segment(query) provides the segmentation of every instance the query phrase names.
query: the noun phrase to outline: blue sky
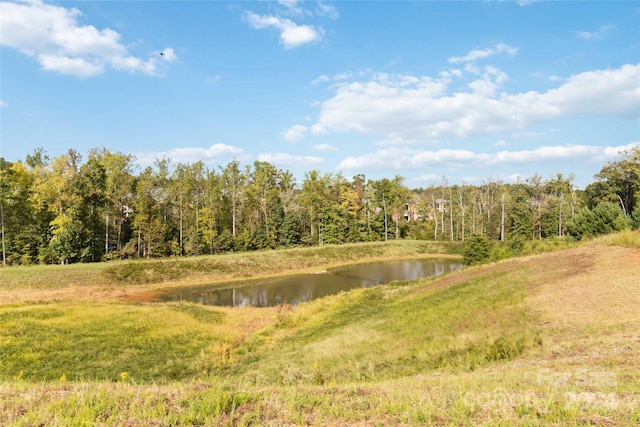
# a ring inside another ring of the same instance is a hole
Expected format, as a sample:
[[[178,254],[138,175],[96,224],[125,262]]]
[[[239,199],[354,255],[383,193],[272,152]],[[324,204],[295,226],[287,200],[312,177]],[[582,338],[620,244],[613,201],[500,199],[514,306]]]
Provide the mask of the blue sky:
[[[245,165],[261,159],[293,172],[301,183],[305,171],[342,172],[347,178],[362,173],[372,179],[404,175],[408,187],[424,187],[447,178],[450,183],[478,184],[491,178],[512,182],[540,173],[545,179],[556,173],[575,174],[575,184],[586,186],[606,162],[618,159],[620,151],[640,143],[640,3],[633,1],[519,1],[436,2],[432,1],[294,1],[31,1],[0,2],[0,156],[10,161],[20,160],[40,146],[53,158],[73,148],[84,154],[95,147],[134,154],[142,167],[161,157],[176,163],[202,161],[212,168],[236,158]]]

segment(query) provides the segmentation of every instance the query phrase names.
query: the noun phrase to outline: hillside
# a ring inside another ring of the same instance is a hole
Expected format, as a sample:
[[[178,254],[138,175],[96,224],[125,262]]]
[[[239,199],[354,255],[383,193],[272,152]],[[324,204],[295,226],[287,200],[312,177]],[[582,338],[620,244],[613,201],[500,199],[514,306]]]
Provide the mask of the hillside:
[[[617,245],[624,239],[606,238],[569,249],[470,268],[435,279],[424,279],[347,292],[294,307],[224,309],[185,304],[144,304],[107,300],[68,299],[56,302],[18,302],[2,306],[0,420],[3,425],[200,425],[593,425],[640,425],[640,294],[640,247],[636,234],[625,234],[627,246]]]

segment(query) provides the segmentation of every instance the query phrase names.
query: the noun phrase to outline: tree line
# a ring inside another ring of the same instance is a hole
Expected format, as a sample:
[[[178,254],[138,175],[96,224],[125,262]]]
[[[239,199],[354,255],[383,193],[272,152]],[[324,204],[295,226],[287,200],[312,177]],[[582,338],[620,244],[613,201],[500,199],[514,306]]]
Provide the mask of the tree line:
[[[576,239],[640,225],[640,145],[623,152],[621,160],[606,164],[585,189],[578,189],[572,176],[559,173],[545,179],[538,174],[515,184],[488,177],[481,185],[450,185],[446,178],[425,188],[408,189],[402,176],[373,180],[359,174],[349,179],[338,173],[307,172],[300,184],[291,173],[261,160],[245,166],[234,160],[223,166],[208,168],[203,162],[171,164],[167,159],[157,160],[154,165],[139,170],[132,155],[92,148],[85,161],[75,149],[51,159],[41,147],[21,161],[9,162],[0,157],[0,213],[3,265],[91,262],[115,259],[198,255],[304,245],[336,244],[404,238],[459,241],[479,236],[516,248],[526,241],[553,237]]]

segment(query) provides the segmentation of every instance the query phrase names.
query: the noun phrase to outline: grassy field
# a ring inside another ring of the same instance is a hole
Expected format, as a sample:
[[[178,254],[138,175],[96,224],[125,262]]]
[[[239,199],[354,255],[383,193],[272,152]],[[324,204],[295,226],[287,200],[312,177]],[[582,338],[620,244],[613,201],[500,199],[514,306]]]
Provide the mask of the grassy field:
[[[518,258],[470,268],[434,279],[421,279],[343,293],[293,307],[251,308],[216,308],[184,303],[147,303],[124,301],[108,288],[123,284],[77,282],[72,289],[91,288],[91,292],[75,296],[55,277],[49,287],[33,279],[33,285],[22,285],[14,272],[3,292],[13,297],[0,305],[0,425],[18,426],[49,425],[161,426],[186,425],[640,425],[640,233],[626,232],[560,251]],[[291,261],[289,272],[331,265],[331,258],[311,248],[308,257],[299,249],[281,258],[313,259],[309,264]],[[373,257],[420,255],[436,250],[405,241],[404,246]],[[274,260],[266,272],[257,266],[265,259],[244,261],[252,275],[272,275]],[[228,265],[242,262],[240,254],[203,261]],[[333,261],[349,262],[347,255],[359,251],[354,246]],[[158,283],[126,284],[141,290],[153,289]],[[106,277],[104,266],[92,267],[94,277]]]

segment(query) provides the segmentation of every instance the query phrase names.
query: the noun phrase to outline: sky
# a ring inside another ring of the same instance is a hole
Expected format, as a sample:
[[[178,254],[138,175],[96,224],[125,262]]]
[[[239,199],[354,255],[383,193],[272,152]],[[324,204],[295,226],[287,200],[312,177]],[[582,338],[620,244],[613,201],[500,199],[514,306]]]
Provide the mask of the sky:
[[[402,177],[410,188],[427,187],[441,182],[475,184],[489,181],[520,182],[537,173],[543,177],[575,174],[574,184],[584,187],[607,162],[619,160],[621,151],[640,144],[640,4],[636,1],[295,1],[0,1],[0,156],[9,161],[22,160],[40,146],[53,158],[74,149],[86,156],[93,147],[134,155],[141,169],[164,157],[174,164],[202,161],[211,169],[236,159],[245,165],[264,160],[295,174],[300,185],[306,172],[341,173],[348,179],[360,173],[371,179]]]

